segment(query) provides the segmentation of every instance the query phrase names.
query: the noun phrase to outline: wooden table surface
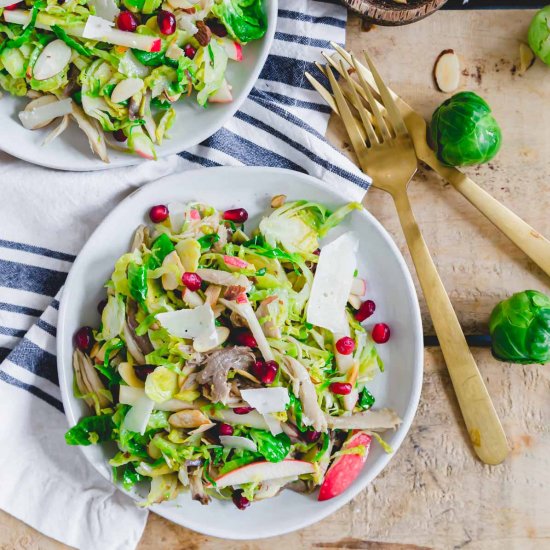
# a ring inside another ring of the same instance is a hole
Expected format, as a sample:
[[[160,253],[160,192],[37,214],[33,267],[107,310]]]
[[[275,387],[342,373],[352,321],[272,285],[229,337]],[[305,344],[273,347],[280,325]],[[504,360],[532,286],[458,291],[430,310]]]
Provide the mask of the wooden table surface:
[[[424,548],[518,549],[523,550],[550,548],[550,371],[548,367],[511,365],[494,362],[488,350],[473,350],[513,449],[508,460],[497,468],[480,464],[471,452],[440,351],[434,348],[426,350],[423,392],[416,419],[405,442],[384,472],[361,494],[341,510],[320,523],[296,533],[272,539],[244,543],[230,542],[199,535],[151,514],[139,549],[205,549],[244,550],[330,548],[389,550]],[[550,236],[550,71],[539,62],[522,77],[517,74],[519,40],[524,39],[532,11],[473,11],[469,12],[441,12],[410,27],[362,29],[360,20],[353,17],[349,20],[348,44],[356,51],[368,48],[387,82],[427,117],[446,96],[434,90],[431,78],[433,64],[440,51],[451,47],[460,55],[464,72],[462,87],[479,93],[488,100],[504,132],[503,151],[492,163],[470,171],[477,182],[546,235]],[[472,333],[485,332],[489,313],[496,302],[514,292],[530,288],[548,292],[550,281],[519,251],[453,189],[444,185],[433,173],[421,172],[411,187],[413,207],[465,331]],[[46,550],[65,548],[0,511],[0,550],[40,548]],[[369,207],[395,238],[408,261],[408,256],[390,199],[374,189],[369,196]],[[337,120],[332,120],[328,136],[341,149],[349,148]],[[426,334],[433,331],[421,297]]]

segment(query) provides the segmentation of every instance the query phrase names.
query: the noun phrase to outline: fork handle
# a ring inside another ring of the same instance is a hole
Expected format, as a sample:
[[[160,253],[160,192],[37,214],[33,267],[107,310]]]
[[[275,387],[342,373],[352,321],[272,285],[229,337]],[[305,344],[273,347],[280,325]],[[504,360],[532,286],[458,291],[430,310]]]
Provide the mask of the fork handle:
[[[506,207],[467,176],[456,168],[444,167],[442,171],[439,165],[438,170],[444,178],[452,184],[467,200],[481,212],[543,270],[550,277],[550,241],[544,237],[517,215]]]
[[[402,227],[433,322],[466,426],[475,451],[479,458],[487,464],[500,464],[510,452],[505,434],[475,361],[468,346],[457,317],[414,216],[406,190],[401,190],[392,194]]]

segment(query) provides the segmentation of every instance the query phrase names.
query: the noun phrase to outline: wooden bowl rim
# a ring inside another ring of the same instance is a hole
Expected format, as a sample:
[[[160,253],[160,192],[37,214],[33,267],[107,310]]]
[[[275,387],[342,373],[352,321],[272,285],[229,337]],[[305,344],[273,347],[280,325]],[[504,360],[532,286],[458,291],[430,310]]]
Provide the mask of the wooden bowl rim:
[[[449,0],[426,0],[422,5],[418,5],[414,7],[404,4],[395,3],[395,7],[378,4],[377,0],[360,0],[365,6],[365,10],[363,11],[352,4],[352,0],[342,0],[351,10],[359,14],[365,19],[371,22],[379,25],[396,26],[407,24],[420,20],[430,15],[441,8]],[[401,17],[398,21],[391,17],[398,13]]]

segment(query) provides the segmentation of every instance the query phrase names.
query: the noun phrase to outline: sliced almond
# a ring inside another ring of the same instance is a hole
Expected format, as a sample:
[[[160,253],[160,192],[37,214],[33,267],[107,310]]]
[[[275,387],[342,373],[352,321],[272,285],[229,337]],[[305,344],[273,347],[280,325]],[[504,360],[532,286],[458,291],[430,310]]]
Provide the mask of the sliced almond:
[[[435,82],[439,90],[445,93],[450,93],[454,91],[458,88],[460,81],[460,62],[458,57],[452,49],[448,49],[441,52],[436,60],[433,73]]]
[[[173,414],[169,418],[170,425],[177,428],[196,428],[206,424],[210,424],[211,422],[200,410],[182,410]]]
[[[58,39],[49,43],[40,54],[33,67],[32,72],[34,79],[40,81],[53,77],[65,69],[70,60],[72,53],[72,49],[63,41]]]
[[[535,60],[535,55],[531,49],[528,45],[524,43],[520,43],[519,48],[520,59],[518,75],[522,75],[534,64]]]
[[[144,86],[143,80],[139,78],[128,78],[119,82],[115,87],[111,95],[111,100],[115,103],[120,103],[130,98],[142,90]]]
[[[274,208],[278,208],[284,205],[286,201],[286,195],[282,194],[278,195],[276,195],[272,197],[271,203],[271,207]]]

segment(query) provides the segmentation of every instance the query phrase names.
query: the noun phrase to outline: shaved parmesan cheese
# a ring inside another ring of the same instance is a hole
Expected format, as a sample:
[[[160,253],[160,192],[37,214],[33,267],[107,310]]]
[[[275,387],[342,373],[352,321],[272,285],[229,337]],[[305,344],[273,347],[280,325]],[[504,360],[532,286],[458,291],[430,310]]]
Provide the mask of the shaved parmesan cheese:
[[[41,126],[44,123],[60,116],[68,114],[72,112],[72,102],[71,97],[63,100],[52,102],[20,112],[18,115],[24,127],[28,129],[34,129]]]
[[[115,0],[88,0],[88,5],[95,7],[95,15],[108,21],[113,21],[120,12],[120,10],[114,1]]]
[[[102,40],[104,36],[111,32],[113,26],[114,28],[114,22],[96,16],[90,15],[87,20],[82,34],[83,38],[98,40]]]
[[[144,394],[138,398],[134,405],[130,409],[124,418],[122,425],[122,428],[130,431],[139,433],[143,435],[146,429],[150,417],[154,407],[154,402]]]
[[[121,404],[132,405],[132,406],[137,404],[141,398],[145,396],[145,392],[144,389],[123,385],[119,386],[119,401]]]
[[[356,255],[358,247],[358,239],[352,232],[348,232],[322,248],[313,282],[307,310],[307,321],[312,324],[332,331],[336,333],[348,333],[348,324],[345,314],[345,307],[352,287],[356,265]]]
[[[176,311],[156,314],[156,318],[167,331],[172,335],[177,337],[190,339],[200,336],[205,339],[210,334],[214,342],[217,338],[214,315],[212,309],[207,303],[193,309],[184,309]]]
[[[270,414],[264,414],[262,415],[268,427],[271,434],[275,436],[283,432],[281,425],[280,421],[279,421]]]
[[[241,396],[248,404],[259,412],[259,413],[264,415],[268,413],[279,412],[285,411],[289,401],[288,389],[281,387],[271,387],[269,388],[247,389],[241,390]]]
[[[219,438],[220,442],[224,447],[229,448],[240,449],[247,450],[253,452],[257,452],[257,445],[251,440],[245,437],[235,436],[220,436]]]

